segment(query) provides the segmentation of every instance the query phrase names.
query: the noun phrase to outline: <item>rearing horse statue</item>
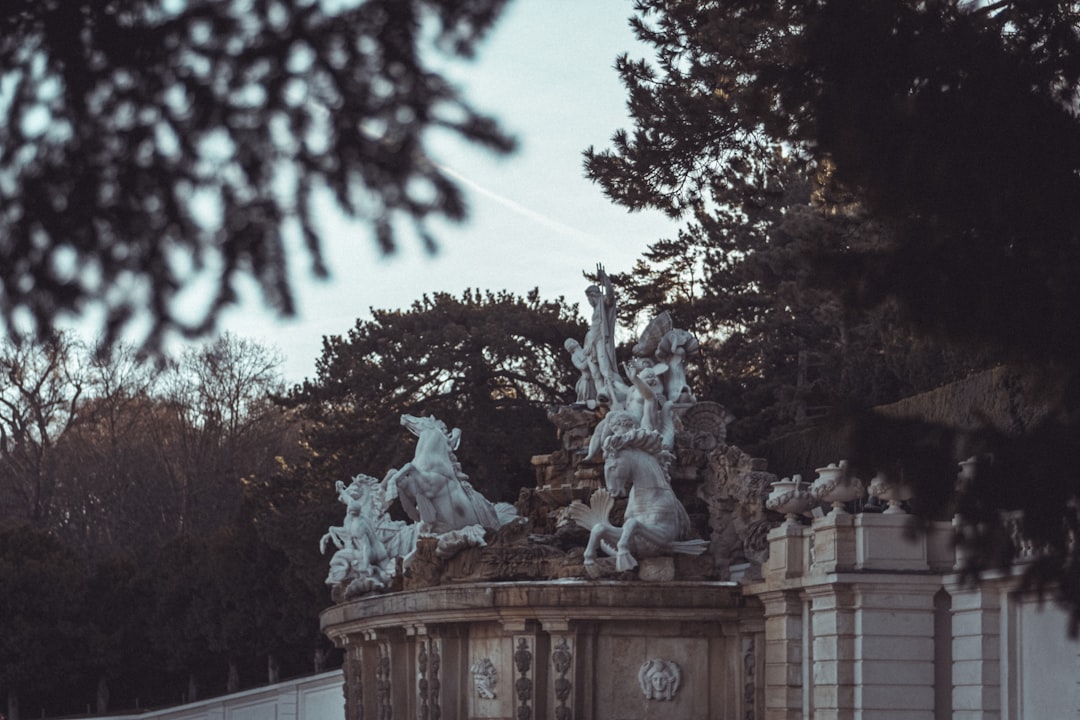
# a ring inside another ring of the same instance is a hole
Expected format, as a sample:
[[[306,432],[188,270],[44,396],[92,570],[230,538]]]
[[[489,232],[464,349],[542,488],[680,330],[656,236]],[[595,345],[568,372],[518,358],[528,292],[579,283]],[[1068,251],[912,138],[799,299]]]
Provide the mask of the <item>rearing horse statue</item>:
[[[638,565],[636,557],[660,556],[675,553],[697,555],[704,551],[709,543],[702,540],[685,540],[691,529],[690,521],[685,509],[673,492],[667,473],[661,434],[655,431],[635,428],[608,435],[603,441],[605,464],[604,474],[606,487],[593,492],[589,507],[576,500],[569,508],[570,517],[581,526],[591,530],[584,556],[586,566],[595,564],[598,547],[616,558],[616,569],[620,571],[630,570]],[[623,526],[619,528],[610,523],[609,515],[614,503],[613,498],[624,494],[631,483]],[[608,427],[625,427],[630,423],[622,422],[618,411],[608,414],[612,417]]]
[[[418,417],[403,413],[401,424],[418,438],[414,459],[398,470],[390,470],[385,481],[387,498],[399,498],[407,514],[415,521],[423,522],[430,533],[443,533],[479,524],[486,529],[496,529],[514,517],[513,507],[501,502],[497,507],[473,488],[462,471],[454,453],[460,442],[460,429],[449,431],[444,423],[434,417]]]

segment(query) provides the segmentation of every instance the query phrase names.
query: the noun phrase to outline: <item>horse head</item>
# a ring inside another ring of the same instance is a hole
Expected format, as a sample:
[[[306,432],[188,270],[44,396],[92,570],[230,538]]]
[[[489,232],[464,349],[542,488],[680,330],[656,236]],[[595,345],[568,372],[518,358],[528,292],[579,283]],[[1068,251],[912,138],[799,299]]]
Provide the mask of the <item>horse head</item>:
[[[437,432],[445,438],[450,450],[456,450],[460,443],[461,432],[459,428],[455,428],[450,432],[444,422],[432,416],[419,417],[404,413],[401,417],[401,424],[405,427],[416,437],[421,437],[426,433]]]
[[[605,464],[604,478],[608,491],[616,497],[626,495],[628,485],[635,482],[641,482],[653,486],[666,477],[660,462],[660,455],[662,451],[662,436],[655,431],[635,428],[621,432],[610,433],[603,441]]]

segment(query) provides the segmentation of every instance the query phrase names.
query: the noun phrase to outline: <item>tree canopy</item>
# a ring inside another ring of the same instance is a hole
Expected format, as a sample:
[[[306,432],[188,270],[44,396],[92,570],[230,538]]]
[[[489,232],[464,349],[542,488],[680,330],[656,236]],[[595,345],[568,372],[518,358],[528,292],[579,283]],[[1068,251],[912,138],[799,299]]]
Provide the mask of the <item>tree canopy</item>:
[[[12,0],[0,8],[0,314],[7,330],[47,332],[58,315],[103,308],[105,338],[110,341],[138,315],[149,321],[148,346],[157,347],[166,331],[195,335],[209,331],[222,307],[234,300],[237,280],[244,275],[257,279],[268,304],[288,315],[293,309],[285,235],[294,231],[306,244],[315,274],[322,275],[320,208],[327,202],[370,225],[379,248],[392,251],[409,221],[421,244],[435,247],[428,221],[433,215],[459,221],[466,213],[461,189],[429,157],[431,134],[442,133],[504,153],[513,143],[431,66],[432,52],[467,59],[501,12],[505,0],[372,0],[328,3],[303,0],[120,0],[116,2]],[[211,289],[209,299],[195,302],[184,293],[198,282]]]
[[[781,286],[761,283],[770,274],[780,273],[796,295],[779,308],[804,313],[814,309],[798,303],[823,290],[836,299],[846,327],[862,312],[890,313],[898,330],[924,346],[936,345],[961,356],[1013,362],[1048,380],[1049,391],[1029,401],[1045,405],[1044,421],[1018,435],[963,433],[957,428],[899,427],[896,423],[863,421],[858,427],[858,462],[915,479],[934,498],[955,483],[957,453],[984,452],[975,481],[960,495],[958,508],[977,564],[1011,561],[1015,547],[1002,534],[1002,514],[1022,511],[1026,541],[1045,550],[1027,577],[1060,593],[1080,620],[1080,575],[1075,542],[1078,491],[1071,448],[1080,440],[1080,327],[1073,321],[1080,288],[1072,279],[1080,269],[1080,10],[1074,2],[854,0],[811,0],[797,2],[638,0],[633,23],[639,37],[655,50],[652,60],[618,59],[617,66],[627,87],[634,128],[614,135],[612,149],[586,152],[586,169],[613,199],[632,208],[654,207],[689,216],[714,250],[705,263],[747,268],[759,258],[765,261],[742,286],[727,272],[716,292],[751,298],[763,291],[779,295]],[[819,184],[809,195],[779,192],[796,187],[790,166]]]
[[[542,301],[535,290],[524,298],[505,292],[466,291],[460,298],[444,293],[426,296],[404,311],[375,310],[371,320],[360,320],[346,336],[325,337],[322,356],[316,364],[317,377],[294,389],[289,398],[310,424],[305,435],[321,482],[348,478],[360,472],[381,477],[390,467],[399,467],[412,458],[411,438],[400,422],[401,414],[432,415],[463,431],[459,457],[473,484],[492,499],[515,500],[522,482],[532,478],[528,448],[542,449],[551,443],[551,427],[546,420],[546,407],[566,401],[574,383],[574,369],[563,347],[564,339],[584,335],[582,323],[563,301]]]

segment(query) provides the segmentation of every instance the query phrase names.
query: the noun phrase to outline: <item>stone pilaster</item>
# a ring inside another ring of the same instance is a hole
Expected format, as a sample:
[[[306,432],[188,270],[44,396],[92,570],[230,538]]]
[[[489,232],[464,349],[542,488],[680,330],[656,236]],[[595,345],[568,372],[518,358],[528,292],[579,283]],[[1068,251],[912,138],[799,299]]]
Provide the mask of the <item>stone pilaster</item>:
[[[765,667],[764,671],[765,699],[764,720],[799,720],[802,716],[804,688],[803,683],[803,633],[803,601],[798,591],[773,591],[762,593],[759,597],[765,607]]]
[[[415,640],[416,650],[415,666],[416,670],[416,720],[431,720],[430,658],[430,641],[426,635],[418,635]]]
[[[552,708],[551,715],[555,720],[574,720],[574,687],[576,659],[574,636],[567,634],[551,635],[551,649],[550,656],[552,665],[550,674],[551,680],[547,707]]]
[[[346,680],[344,689],[345,701],[345,720],[364,720],[363,699],[364,695],[363,670],[363,649],[362,644],[349,642],[344,645],[344,673]]]
[[[855,706],[861,720],[934,720],[935,695],[934,690],[935,615],[934,596],[940,586],[938,578],[925,576],[894,577],[872,576],[855,585],[855,617],[858,636],[854,656]]]
[[[856,686],[855,667],[856,647],[855,592],[849,585],[826,584],[806,588],[811,602],[812,665],[812,715],[815,720],[854,720],[856,716],[855,692]]]
[[[432,637],[429,642],[428,678],[430,713],[429,714],[430,720],[441,720],[442,716],[443,683],[442,666],[442,639],[438,637]]]
[[[1001,592],[992,582],[973,587],[962,585],[955,579],[945,585],[952,597],[953,716],[954,720],[998,720],[1001,716]]]
[[[536,694],[536,644],[534,636],[524,635],[518,635],[513,638],[514,647],[512,656],[515,673],[513,686],[514,694],[515,717],[519,720],[532,720],[536,715],[534,711],[534,701]]]
[[[376,720],[389,720],[393,717],[394,709],[394,701],[393,692],[394,688],[391,658],[391,647],[389,642],[385,640],[379,640],[376,646],[377,658],[373,669],[375,678],[374,683],[376,694],[375,700],[377,709]]]

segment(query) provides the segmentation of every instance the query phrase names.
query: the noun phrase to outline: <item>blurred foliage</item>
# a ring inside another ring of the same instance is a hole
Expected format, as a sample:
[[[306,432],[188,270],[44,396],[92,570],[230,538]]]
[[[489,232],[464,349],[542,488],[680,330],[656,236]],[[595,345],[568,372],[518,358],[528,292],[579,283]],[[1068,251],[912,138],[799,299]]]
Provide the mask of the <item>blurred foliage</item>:
[[[48,334],[56,317],[97,306],[104,310],[104,341],[109,345],[137,319],[147,323],[146,347],[158,349],[166,332],[206,335],[244,276],[257,280],[267,304],[286,315],[294,312],[286,238],[291,232],[306,245],[314,274],[324,276],[321,219],[330,207],[369,224],[374,242],[385,252],[393,251],[405,231],[431,250],[436,243],[428,228],[432,216],[461,221],[467,211],[461,190],[430,156],[430,140],[436,133],[502,153],[514,145],[491,118],[479,112],[433,67],[436,57],[469,58],[502,10],[505,0],[370,0],[346,2],[299,0],[9,0],[0,6],[0,314],[7,329]],[[198,283],[206,300],[195,303],[186,291]]]

